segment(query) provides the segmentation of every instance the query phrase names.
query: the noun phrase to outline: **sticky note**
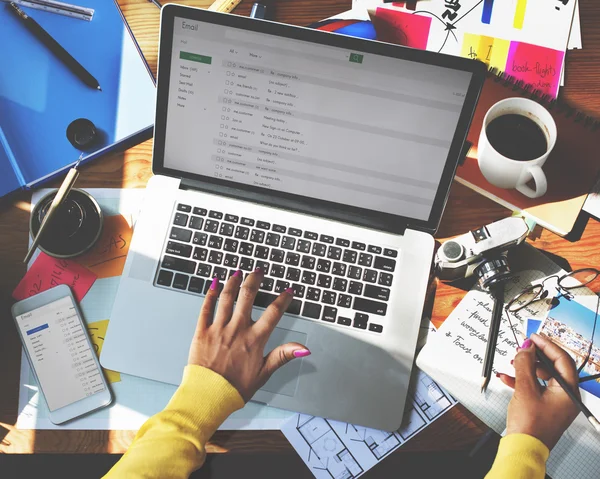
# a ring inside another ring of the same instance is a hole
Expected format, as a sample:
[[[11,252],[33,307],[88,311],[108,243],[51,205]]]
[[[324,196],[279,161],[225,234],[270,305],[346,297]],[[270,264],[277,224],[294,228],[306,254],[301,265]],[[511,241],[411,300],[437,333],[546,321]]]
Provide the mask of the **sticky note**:
[[[513,27],[516,29],[522,29],[523,27],[527,4],[527,0],[517,0],[516,4],[514,20],[513,23]]]
[[[99,357],[102,349],[105,336],[108,326],[110,320],[102,320],[88,324],[87,329],[93,346],[98,357]],[[104,373],[106,378],[109,383],[121,382],[121,377],[119,372],[114,371],[103,368]]]
[[[121,275],[123,270],[133,232],[131,220],[121,215],[115,215],[106,217],[103,224],[103,229],[100,237],[91,250],[77,258],[77,261],[96,274],[98,278],[106,278]]]
[[[510,45],[510,41],[498,38],[468,33],[464,33],[461,51],[461,56],[466,58],[477,59],[493,67],[497,68],[501,71],[505,71]]]
[[[30,297],[59,285],[65,284],[70,287],[77,301],[80,302],[88,291],[96,279],[96,275],[73,260],[53,258],[42,252],[36,259],[31,267],[12,293],[13,299],[20,300]]]
[[[519,80],[523,80],[526,84],[531,84],[533,88],[556,97],[558,93],[562,66],[565,52],[548,48],[522,42],[513,41],[510,45],[505,72]]]
[[[432,18],[427,16],[417,15],[393,9],[378,7],[375,15],[371,19],[377,32],[377,40],[401,45],[418,49],[426,49],[431,25]]]

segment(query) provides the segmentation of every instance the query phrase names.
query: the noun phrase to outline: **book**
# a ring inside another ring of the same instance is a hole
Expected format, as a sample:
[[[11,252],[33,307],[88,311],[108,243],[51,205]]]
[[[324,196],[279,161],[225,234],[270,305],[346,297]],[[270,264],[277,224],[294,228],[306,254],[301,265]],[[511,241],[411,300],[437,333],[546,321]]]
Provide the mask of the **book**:
[[[154,79],[115,1],[99,0],[80,0],[81,6],[96,9],[91,22],[40,10],[21,7],[28,14],[97,79],[103,90],[99,91],[86,85],[66,67],[52,52],[29,31],[10,9],[8,3],[0,2],[0,44],[5,45],[0,51],[0,65],[4,72],[0,77],[0,197],[19,189],[34,187],[71,167],[82,153],[69,142],[66,133],[68,125],[78,118],[86,118],[94,124],[98,133],[98,139],[91,150],[83,152],[83,162],[89,161],[118,148],[125,149],[151,137],[155,111],[155,86]]]
[[[463,299],[434,334],[429,335],[426,344],[417,357],[416,364],[486,424],[499,434],[505,430],[507,410],[513,391],[493,375],[486,393],[480,393],[482,365],[487,343],[488,327],[492,317],[493,302],[488,293],[475,286]],[[597,434],[581,413],[552,451],[547,464],[547,473],[554,479],[577,477],[581,479],[600,477],[600,444]],[[542,279],[552,275],[562,275],[566,272],[531,245],[524,244],[509,251],[509,263],[520,268],[505,286],[505,299],[506,303],[527,286],[540,283]],[[513,313],[511,321],[504,313],[494,360],[494,372],[503,372],[514,377],[514,369],[510,363],[516,353],[516,347],[526,338],[527,319],[544,320],[548,315],[548,305],[540,301],[535,308],[528,307],[518,313]],[[579,303],[595,309],[598,297],[585,287],[573,298]],[[595,415],[600,412],[600,400],[581,389],[583,401]]]

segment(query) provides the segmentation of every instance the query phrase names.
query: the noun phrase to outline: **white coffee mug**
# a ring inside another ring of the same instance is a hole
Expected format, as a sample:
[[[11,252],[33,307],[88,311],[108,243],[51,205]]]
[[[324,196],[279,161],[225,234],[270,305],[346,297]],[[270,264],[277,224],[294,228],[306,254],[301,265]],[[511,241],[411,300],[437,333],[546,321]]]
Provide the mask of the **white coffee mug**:
[[[537,102],[523,98],[508,98],[498,102],[489,109],[484,118],[478,145],[478,163],[483,176],[493,185],[503,188],[515,188],[521,193],[530,198],[539,198],[547,192],[547,180],[542,168],[550,153],[555,145],[557,137],[557,130],[556,125],[550,113]],[[525,116],[536,122],[546,136],[547,148],[545,153],[539,157],[528,161],[520,161],[511,159],[501,154],[492,147],[486,133],[487,126],[495,119],[506,114],[517,114]],[[535,190],[525,184],[533,179],[535,183]]]

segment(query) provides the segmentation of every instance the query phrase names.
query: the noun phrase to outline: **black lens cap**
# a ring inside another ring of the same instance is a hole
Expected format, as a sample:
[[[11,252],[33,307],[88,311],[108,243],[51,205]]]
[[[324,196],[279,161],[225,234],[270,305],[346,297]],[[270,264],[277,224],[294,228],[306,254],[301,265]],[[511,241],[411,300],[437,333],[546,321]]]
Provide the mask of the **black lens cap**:
[[[94,124],[90,120],[83,118],[79,118],[70,123],[66,131],[66,135],[70,143],[79,150],[86,150],[92,147],[95,143],[97,139],[97,130]]]

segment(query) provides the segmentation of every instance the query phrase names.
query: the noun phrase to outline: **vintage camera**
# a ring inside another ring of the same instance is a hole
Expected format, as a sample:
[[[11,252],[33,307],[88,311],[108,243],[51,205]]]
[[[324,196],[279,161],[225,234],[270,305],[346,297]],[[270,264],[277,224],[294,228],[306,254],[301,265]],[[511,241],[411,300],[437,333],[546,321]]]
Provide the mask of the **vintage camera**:
[[[442,244],[436,253],[435,262],[436,275],[442,280],[449,281],[465,278],[475,275],[482,287],[486,288],[507,278],[511,274],[507,259],[507,250],[523,242],[529,231],[528,227],[524,219],[520,217],[511,217],[490,224],[469,232]]]

